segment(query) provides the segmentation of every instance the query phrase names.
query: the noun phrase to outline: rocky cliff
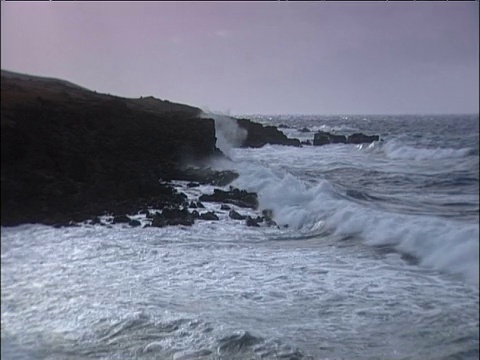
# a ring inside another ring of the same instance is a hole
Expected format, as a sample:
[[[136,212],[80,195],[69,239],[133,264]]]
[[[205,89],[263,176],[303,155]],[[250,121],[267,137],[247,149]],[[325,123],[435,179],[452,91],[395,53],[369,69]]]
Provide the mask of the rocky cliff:
[[[215,146],[215,130],[213,120],[198,118],[201,109],[152,98],[128,99],[97,93],[60,80],[28,76],[2,71],[1,88],[1,225],[12,225],[29,222],[51,223],[55,219],[82,217],[89,213],[100,213],[120,204],[132,204],[166,192],[165,188],[159,185],[159,178],[167,179],[175,176],[181,164],[206,158],[219,153]]]

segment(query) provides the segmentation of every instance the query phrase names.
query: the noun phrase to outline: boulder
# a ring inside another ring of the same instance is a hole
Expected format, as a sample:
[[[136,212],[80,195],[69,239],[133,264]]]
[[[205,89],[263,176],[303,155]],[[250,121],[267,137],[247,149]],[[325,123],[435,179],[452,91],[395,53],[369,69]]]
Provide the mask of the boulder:
[[[245,220],[247,217],[243,215],[240,214],[234,210],[232,210],[229,212],[229,216],[231,219],[238,220]]]
[[[231,207],[227,205],[223,204],[222,203],[220,210],[231,210]]]
[[[200,214],[200,219],[203,220],[219,220],[219,217],[213,212],[210,211],[205,213]]]
[[[376,135],[366,135],[362,133],[355,133],[349,136],[348,137],[348,143],[353,144],[370,143],[374,141],[378,141],[380,136]]]
[[[258,227],[261,225],[259,225],[257,220],[252,218],[251,216],[247,216],[246,221],[246,225],[250,227]]]
[[[162,227],[166,226],[179,225],[190,226],[194,224],[194,216],[188,212],[186,208],[181,209],[173,208],[164,208],[161,214],[156,214],[153,219],[151,225],[154,227]]]
[[[318,133],[317,132],[314,136],[313,145],[318,146],[329,144],[330,144],[330,139],[328,135],[322,132]]]
[[[298,130],[299,132],[306,133],[311,132],[311,130],[305,127],[303,128]]]
[[[214,189],[214,194],[207,194],[201,195],[199,199],[202,201],[211,202],[227,203],[246,208],[251,208],[256,209],[258,206],[257,194],[248,192],[245,190],[240,190],[232,187],[229,191],[224,191],[220,189]]]
[[[118,215],[113,218],[113,222],[114,224],[121,223],[129,223],[131,219],[126,215]]]
[[[300,146],[300,141],[297,139],[291,139],[286,136],[283,132],[279,130],[274,126],[268,126],[253,122],[248,119],[237,119],[237,123],[239,127],[244,129],[247,131],[247,135],[241,147],[250,147],[257,148],[262,147],[267,144],[277,145]]]
[[[131,220],[130,220],[128,224],[132,227],[137,227],[141,225],[141,222],[137,220],[133,219]]]

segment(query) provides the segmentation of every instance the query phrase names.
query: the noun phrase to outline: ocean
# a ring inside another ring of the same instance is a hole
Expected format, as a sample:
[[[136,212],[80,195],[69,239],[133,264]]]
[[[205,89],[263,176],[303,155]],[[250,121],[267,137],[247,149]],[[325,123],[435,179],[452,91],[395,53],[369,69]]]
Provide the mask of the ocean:
[[[231,146],[240,141],[241,131],[220,116],[216,117],[218,145],[230,159],[212,163],[213,168],[236,170],[240,175],[231,185],[258,193],[260,208],[272,209],[277,226],[247,227],[243,221],[229,219],[227,210],[220,210],[220,204],[204,203],[208,210],[215,210],[221,221],[197,221],[192,227],[134,228],[120,224],[110,226],[88,225],[60,228],[29,224],[1,229],[1,333],[2,359],[392,359],[479,359],[479,120],[477,115],[411,116],[381,116],[249,115],[250,120],[281,126],[287,136],[312,141],[314,132],[320,130],[343,134],[379,134],[382,141],[362,145],[342,144],[295,147],[275,145],[244,149]],[[194,199],[213,190],[213,185],[190,188],[178,180],[174,185]],[[255,215],[259,212],[234,207],[239,213]]]

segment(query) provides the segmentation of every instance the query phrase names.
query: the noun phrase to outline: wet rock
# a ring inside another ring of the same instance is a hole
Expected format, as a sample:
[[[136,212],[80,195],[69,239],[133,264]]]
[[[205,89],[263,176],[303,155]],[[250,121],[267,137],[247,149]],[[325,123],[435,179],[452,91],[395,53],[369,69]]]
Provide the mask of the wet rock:
[[[232,187],[229,191],[224,191],[220,189],[214,189],[214,194],[205,194],[199,197],[200,200],[206,202],[214,202],[227,203],[246,208],[251,208],[256,209],[258,206],[257,194],[248,192],[245,190],[240,190]]]
[[[266,226],[277,226],[276,222],[273,219],[273,210],[269,209],[264,209],[263,211],[262,209],[262,214],[266,224],[268,225]]]
[[[330,134],[329,139],[330,137],[330,142],[333,144],[341,143],[345,144],[347,143],[347,139],[345,135],[340,135]]]
[[[301,145],[312,145],[312,142],[309,140],[305,140],[301,142]]]
[[[378,135],[366,135],[362,133],[355,133],[349,136],[348,137],[348,143],[354,144],[369,143],[380,140]]]
[[[203,220],[219,220],[219,218],[214,212],[210,211],[211,212],[208,212],[200,214],[200,219]]]
[[[186,186],[192,187],[208,184],[218,186],[226,186],[234,180],[239,176],[237,173],[228,170],[224,171],[217,171],[210,168],[203,168],[190,167],[177,170],[174,175],[175,179],[180,180],[187,181],[191,182]]]
[[[129,223],[131,219],[126,215],[118,215],[114,217],[112,222],[113,224],[122,223]]]
[[[232,210],[229,212],[229,216],[231,219],[238,220],[245,220],[247,217],[243,215],[240,214],[234,210]]]
[[[356,133],[349,136],[332,134],[328,132],[320,131],[314,135],[313,145],[319,146],[329,144],[335,144],[339,143],[348,144],[355,144],[368,143],[379,140],[379,135],[366,135],[362,133]]]
[[[161,214],[156,214],[153,219],[151,225],[154,227],[163,227],[168,226],[179,225],[190,226],[194,224],[194,216],[188,212],[186,208],[182,209],[172,208],[174,209],[168,208],[164,208]]]
[[[222,204],[220,209],[223,210],[231,210],[231,207],[227,205],[223,204]]]
[[[132,227],[137,227],[141,225],[141,222],[137,220],[133,219],[131,220],[130,220],[128,224]]]
[[[94,218],[89,221],[90,226],[91,225],[95,225],[102,224],[101,219],[97,216],[94,217]]]
[[[327,134],[323,132],[319,132],[314,135],[313,144],[313,145],[318,146],[329,144],[330,144],[330,140],[328,134]]]
[[[198,207],[196,203],[193,201],[191,201],[189,205],[189,208],[194,208],[194,209]]]
[[[299,132],[306,133],[311,132],[311,130],[305,127],[303,128],[298,130]]]
[[[151,212],[147,209],[143,209],[139,211],[139,214],[148,216],[150,213]]]
[[[246,221],[246,225],[250,227],[258,227],[261,225],[259,225],[257,220],[252,218],[251,216],[247,216]]]
[[[253,122],[248,119],[237,119],[237,125],[247,131],[247,136],[242,145],[242,147],[249,147],[258,148],[263,146],[267,144],[277,145],[300,146],[300,141],[297,139],[291,139],[286,136],[283,132],[279,130],[274,126],[267,126],[257,123]]]
[[[199,201],[196,203],[197,207],[198,208],[205,208],[205,206]]]
[[[187,182],[187,187],[191,188],[195,187],[199,187],[200,185],[199,183],[193,182],[189,182],[188,184]]]

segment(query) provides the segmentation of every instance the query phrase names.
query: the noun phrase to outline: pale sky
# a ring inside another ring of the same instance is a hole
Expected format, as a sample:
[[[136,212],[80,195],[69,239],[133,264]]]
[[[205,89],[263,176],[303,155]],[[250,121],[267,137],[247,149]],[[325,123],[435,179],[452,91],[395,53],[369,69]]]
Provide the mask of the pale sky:
[[[15,2],[1,1],[1,69],[36,75],[61,78],[96,91],[127,97],[153,96],[230,114],[362,114],[479,113],[479,19],[478,2],[325,2],[55,2]]]

